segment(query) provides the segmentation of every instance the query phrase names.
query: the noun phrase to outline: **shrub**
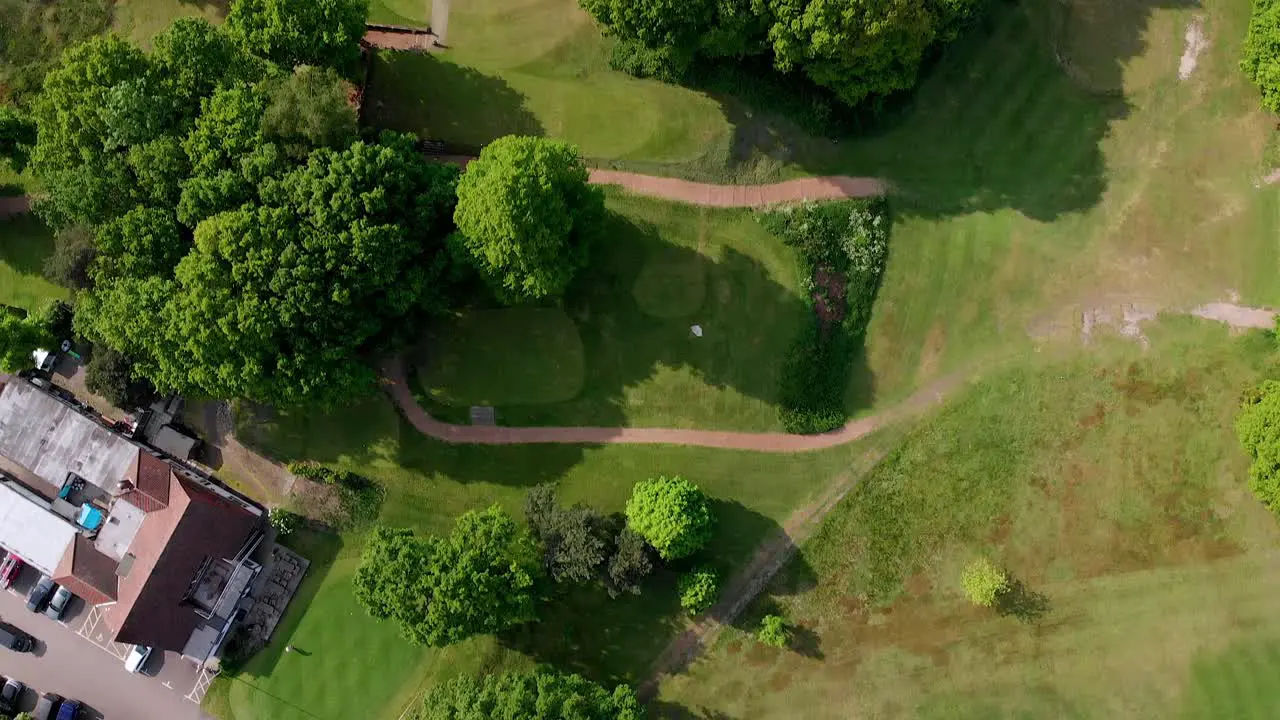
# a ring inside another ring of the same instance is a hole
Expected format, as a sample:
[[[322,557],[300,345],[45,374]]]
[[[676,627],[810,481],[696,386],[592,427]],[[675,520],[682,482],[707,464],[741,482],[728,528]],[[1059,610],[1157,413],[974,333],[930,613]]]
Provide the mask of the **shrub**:
[[[301,517],[297,514],[289,510],[282,508],[270,508],[268,515],[269,523],[281,538],[287,537],[297,530],[301,521]]]
[[[678,476],[672,476],[637,483],[626,506],[627,525],[644,538],[665,559],[685,557],[700,549],[710,538],[713,524],[708,499],[696,485]]]
[[[609,64],[612,69],[638,77],[673,83],[681,81],[687,74],[691,60],[686,54],[670,47],[650,48],[637,41],[622,38],[615,44],[611,51]]]
[[[1009,586],[1009,580],[1007,575],[985,558],[981,558],[972,562],[966,566],[962,574],[961,582],[965,594],[974,604],[984,607],[990,607],[995,605],[997,599]]]
[[[70,305],[60,299],[49,299],[35,313],[36,319],[43,324],[56,341],[70,338],[74,330],[74,313]]]
[[[679,579],[678,586],[681,606],[691,614],[698,614],[708,609],[714,604],[719,588],[719,578],[717,573],[713,570],[705,568],[698,568],[684,575]]]
[[[85,385],[92,392],[103,397],[116,407],[128,409],[145,405],[155,391],[150,382],[134,373],[133,363],[124,355],[109,347],[100,344],[95,346],[93,354],[85,369]]]
[[[1280,511],[1280,381],[1268,380],[1246,394],[1235,424],[1236,432],[1242,447],[1252,460],[1249,472],[1249,488],[1262,503],[1274,511]]]
[[[1254,0],[1251,15],[1240,64],[1243,71],[1261,90],[1263,107],[1275,112],[1280,112],[1280,4],[1272,0]]]
[[[757,633],[758,642],[776,648],[783,648],[787,646],[790,640],[791,632],[781,615],[767,615],[762,619],[760,628]]]
[[[330,469],[318,462],[309,460],[302,461],[289,461],[286,466],[291,473],[297,476],[326,483],[332,482],[332,471]]]
[[[43,271],[46,278],[55,283],[73,290],[84,290],[92,285],[89,270],[97,254],[91,231],[86,226],[72,226],[58,231],[54,238],[54,250],[45,261]]]

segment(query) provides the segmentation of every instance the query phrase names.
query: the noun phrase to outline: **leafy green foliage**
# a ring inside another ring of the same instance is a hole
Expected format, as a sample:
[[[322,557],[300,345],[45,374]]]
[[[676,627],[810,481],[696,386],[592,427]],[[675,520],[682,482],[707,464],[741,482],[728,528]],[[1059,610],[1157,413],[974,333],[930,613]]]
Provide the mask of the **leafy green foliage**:
[[[101,396],[117,408],[130,409],[142,406],[154,395],[154,388],[143,378],[136,376],[132,362],[122,354],[104,345],[97,345],[85,369],[85,384],[89,391]]]
[[[52,299],[47,301],[38,308],[34,316],[48,331],[55,341],[68,338],[73,334],[73,325],[74,313],[70,305],[59,299]]]
[[[1249,471],[1249,488],[1262,503],[1274,511],[1280,512],[1280,381],[1267,380],[1246,395],[1235,424],[1235,429],[1241,445],[1252,461]]]
[[[836,3],[825,0],[759,0],[749,3],[719,2],[715,0],[580,0],[580,4],[614,36],[666,54],[673,67],[687,66],[692,58],[733,57],[768,54],[779,71],[803,71],[815,84],[828,88],[846,104],[853,105],[872,95],[884,95],[911,87],[929,49],[953,38],[961,25],[979,12],[983,0],[872,0],[856,3]],[[633,65],[647,69],[650,63],[640,62]],[[632,58],[640,55],[635,51],[627,51]]]
[[[356,599],[376,618],[396,618],[407,638],[414,643],[442,647],[481,633],[493,633],[534,619],[535,585],[542,575],[537,550],[532,538],[496,505],[483,512],[471,511],[461,516],[448,537],[416,537],[411,530],[378,527],[371,533],[354,580]]]
[[[781,616],[771,614],[765,616],[756,635],[758,641],[765,645],[777,648],[784,648],[790,643],[791,631]]]
[[[600,230],[604,211],[602,190],[588,185],[588,173],[576,149],[565,142],[530,137],[506,136],[486,146],[478,159],[469,165],[457,187],[458,203],[454,218],[460,231],[455,243],[458,254],[470,260],[502,301],[513,304],[562,294],[577,271],[586,265],[590,242]]]
[[[262,120],[267,104],[266,94],[256,86],[239,84],[220,89],[202,102],[202,110],[191,133],[183,140],[183,147],[190,161],[193,174],[201,177],[232,168],[238,160],[263,143]]]
[[[626,506],[627,525],[640,535],[655,548],[663,559],[686,557],[701,548],[710,538],[714,522],[707,497],[697,486],[679,476],[665,477],[637,483]]]
[[[98,283],[121,277],[145,278],[149,276],[172,277],[175,266],[189,250],[189,241],[184,238],[171,211],[138,206],[118,218],[108,221],[98,228],[96,239],[97,254],[91,272]]]
[[[32,352],[39,348],[52,349],[53,339],[45,325],[33,316],[22,318],[0,307],[0,372],[13,373],[33,366]]]
[[[54,236],[54,250],[45,260],[43,273],[50,281],[74,290],[82,290],[91,286],[90,269],[96,256],[96,249],[91,231],[83,226],[76,225],[61,229]]]
[[[611,597],[617,598],[624,593],[637,594],[641,592],[640,582],[651,573],[653,568],[649,547],[643,537],[630,528],[624,527],[617,535],[614,554],[607,563],[605,585]]]
[[[269,508],[268,519],[270,524],[280,538],[286,538],[298,529],[301,523],[301,517],[296,513],[284,508]]]
[[[20,172],[26,167],[31,149],[36,140],[36,125],[24,112],[12,106],[0,104],[0,159],[7,160],[12,168]]]
[[[612,535],[608,520],[597,511],[580,504],[567,508],[557,505],[554,484],[543,484],[536,487],[526,496],[525,513],[529,526],[544,548],[544,565],[549,575],[556,581],[588,582],[596,578],[600,568],[608,560]]]
[[[157,73],[168,88],[185,117],[192,117],[200,108],[201,99],[211,96],[219,86],[237,82],[251,82],[262,76],[266,69],[264,62],[248,54],[224,31],[201,18],[178,18],[163,32],[155,37],[150,57]]]
[[[581,720],[642,720],[644,712],[634,692],[624,685],[617,686],[612,692],[575,674],[541,672],[490,674],[479,677],[459,676],[434,687],[423,699],[417,720],[540,720],[544,719]]]
[[[976,605],[983,607],[991,607],[996,604],[997,599],[1009,586],[1009,579],[1006,573],[999,569],[986,558],[981,558],[971,562],[964,568],[961,579],[962,587],[966,596]]]
[[[227,16],[227,27],[232,37],[251,53],[274,61],[286,67],[301,65],[324,65],[345,69],[353,66],[359,54],[359,41],[363,37],[369,8],[369,0],[235,0]]]
[[[711,607],[714,603],[719,591],[719,575],[713,570],[706,568],[698,568],[681,576],[678,582],[678,589],[681,607],[692,615],[700,614]]]
[[[1275,112],[1280,112],[1280,4],[1272,0],[1253,0],[1252,12],[1240,62],[1242,70],[1261,90],[1263,107]]]
[[[305,154],[315,147],[341,148],[349,144],[357,135],[357,112],[351,101],[354,87],[331,69],[300,65],[291,75],[270,80],[267,85],[268,103],[262,122],[264,136],[286,147],[294,154]]]
[[[0,0],[0,101],[8,99],[25,104],[40,88],[41,82],[47,71],[65,49],[103,32],[111,24],[113,0],[59,0],[52,2],[25,0]]]
[[[770,210],[758,215],[764,226],[800,252],[808,281],[808,297],[818,321],[800,332],[785,358],[780,379],[780,418],[788,433],[821,433],[839,428],[846,421],[845,392],[849,375],[849,365],[865,333],[887,257],[890,225],[883,201],[854,201],[807,203]]]

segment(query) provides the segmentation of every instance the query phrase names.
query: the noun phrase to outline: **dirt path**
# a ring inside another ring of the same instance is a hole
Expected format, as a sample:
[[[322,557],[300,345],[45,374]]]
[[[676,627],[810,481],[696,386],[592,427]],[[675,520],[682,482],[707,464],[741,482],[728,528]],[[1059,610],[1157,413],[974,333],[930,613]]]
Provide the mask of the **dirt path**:
[[[886,194],[887,184],[875,178],[840,176],[805,178],[764,185],[719,185],[691,182],[675,178],[643,175],[613,170],[593,169],[590,173],[590,183],[600,185],[618,185],[632,193],[708,207],[758,207],[779,203],[814,200],[871,197]]]
[[[960,375],[946,376],[921,389],[904,402],[885,412],[852,420],[839,430],[817,435],[806,435],[655,428],[611,427],[508,427],[457,425],[434,419],[418,404],[408,384],[404,361],[398,357],[383,366],[384,387],[409,422],[423,434],[450,443],[493,445],[528,444],[665,444],[778,453],[788,453],[825,449],[848,443],[865,436],[894,421],[916,414],[934,405],[964,380]]]

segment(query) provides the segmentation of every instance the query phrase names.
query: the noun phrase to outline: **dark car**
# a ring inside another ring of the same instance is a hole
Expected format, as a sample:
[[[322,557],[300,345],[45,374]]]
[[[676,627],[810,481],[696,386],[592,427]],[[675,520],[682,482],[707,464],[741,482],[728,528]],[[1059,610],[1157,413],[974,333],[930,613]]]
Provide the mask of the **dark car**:
[[[33,720],[53,720],[55,710],[62,699],[59,695],[52,693],[46,693],[40,696],[35,707],[31,713]]]
[[[67,699],[63,700],[55,720],[76,720],[80,717],[81,703],[76,700]]]
[[[19,703],[20,699],[26,688],[24,684],[10,677],[0,689],[0,712],[7,713],[14,713]]]
[[[30,636],[14,627],[0,623],[0,647],[4,647],[19,652],[27,652],[31,650],[34,644],[34,640]]]
[[[28,594],[26,607],[30,611],[38,613],[43,611],[55,587],[55,583],[49,575],[42,575],[40,579],[32,588]]]

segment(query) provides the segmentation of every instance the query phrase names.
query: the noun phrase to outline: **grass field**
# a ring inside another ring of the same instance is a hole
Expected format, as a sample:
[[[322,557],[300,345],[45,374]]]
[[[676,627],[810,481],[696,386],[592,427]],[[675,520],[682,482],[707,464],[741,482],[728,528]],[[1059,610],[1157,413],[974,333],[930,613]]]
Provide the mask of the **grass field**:
[[[1023,361],[994,373],[919,428],[853,491],[752,615],[778,607],[802,628],[796,651],[766,650],[738,631],[730,634],[702,663],[664,685],[663,701],[713,717],[788,718],[801,702],[813,718],[882,717],[927,718],[1184,718],[1271,717],[1280,696],[1266,679],[1275,667],[1275,641],[1280,632],[1266,601],[1280,583],[1280,536],[1274,520],[1244,488],[1245,465],[1230,427],[1241,389],[1277,368],[1276,340],[1267,332],[1234,339],[1221,328],[1178,318],[1151,329],[1149,353],[1128,341],[1108,340],[1092,351]],[[990,557],[1033,591],[1047,596],[1049,611],[1034,625],[971,606],[959,591],[960,568],[979,554]]]
[[[795,255],[745,211],[715,211],[610,193],[611,223],[560,309],[512,309],[466,313],[438,328],[426,344],[421,379],[423,388],[442,417],[465,418],[468,404],[496,404],[500,421],[507,424],[675,426],[757,430],[777,429],[777,373],[784,353],[806,320]],[[704,328],[702,338],[691,333],[694,323]]]
[[[66,298],[66,290],[47,281],[41,274],[44,261],[52,249],[52,236],[48,229],[33,216],[0,219],[0,304],[19,306],[29,310],[35,310],[45,301],[52,298]]]
[[[112,15],[111,30],[140,44],[145,48],[149,47],[152,38],[167,28],[173,20],[182,17],[201,17],[212,22],[220,22],[225,15],[229,3],[224,0],[114,0]]]

